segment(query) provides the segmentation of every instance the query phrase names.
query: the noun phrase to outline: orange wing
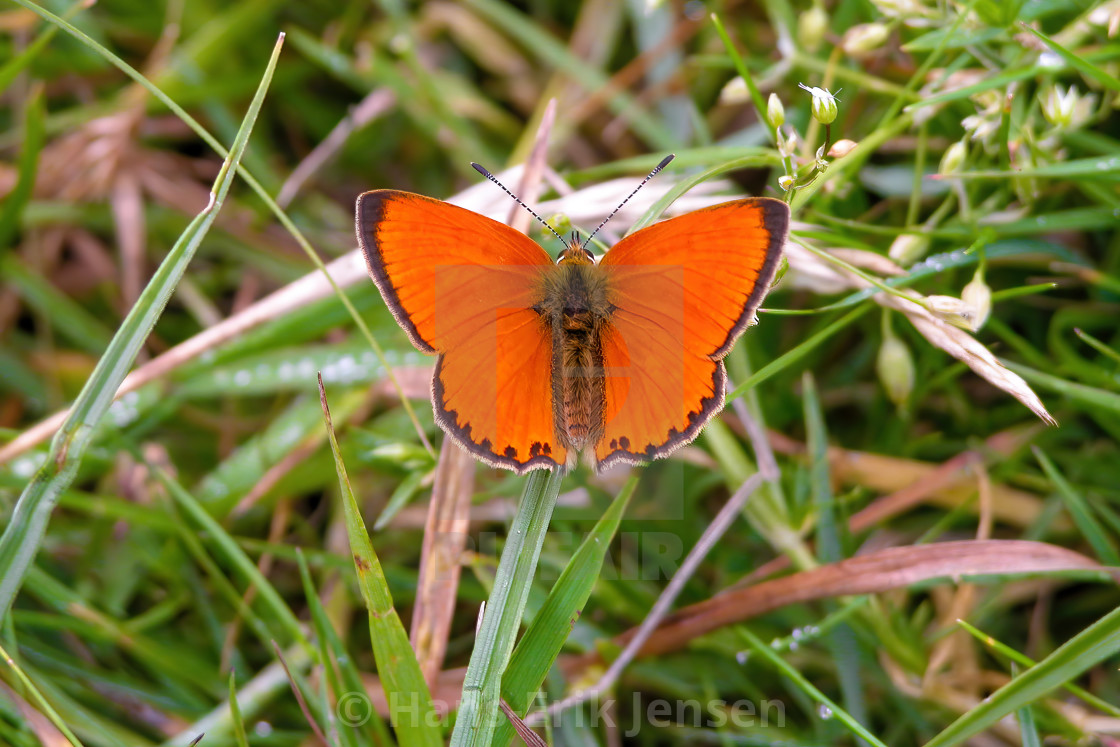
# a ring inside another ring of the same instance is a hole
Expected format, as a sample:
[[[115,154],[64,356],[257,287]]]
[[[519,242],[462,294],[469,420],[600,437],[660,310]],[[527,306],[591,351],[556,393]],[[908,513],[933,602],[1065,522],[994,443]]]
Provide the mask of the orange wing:
[[[553,268],[551,257],[532,240],[505,225],[444,202],[405,192],[381,190],[363,193],[357,201],[357,234],[370,274],[395,317],[419,351],[439,355],[431,387],[437,423],[462,446],[490,464],[522,473],[533,468],[551,468],[566,461],[566,450],[556,441],[552,405],[551,377],[552,337],[533,307],[537,303],[542,275]]]
[[[637,463],[666,455],[690,441],[724,404],[726,376],[722,360],[749,323],[773,279],[788,231],[789,211],[785,203],[771,198],[752,198],[717,205],[652,225],[622,240],[600,261],[608,276],[614,310],[603,338],[603,359],[606,378],[605,433],[594,450],[601,469],[617,462]]]

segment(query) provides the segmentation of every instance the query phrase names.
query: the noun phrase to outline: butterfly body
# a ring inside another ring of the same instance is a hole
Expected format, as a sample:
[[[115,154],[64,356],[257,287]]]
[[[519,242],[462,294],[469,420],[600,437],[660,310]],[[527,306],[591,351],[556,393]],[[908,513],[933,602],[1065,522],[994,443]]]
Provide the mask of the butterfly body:
[[[603,365],[602,334],[609,325],[612,309],[608,277],[578,240],[574,238],[555,265],[542,276],[540,300],[534,307],[552,339],[552,404],[557,438],[573,455],[602,436],[604,425],[605,382]]]
[[[725,203],[650,225],[620,241],[598,260],[575,238],[556,261],[524,234],[470,211],[423,196],[382,189],[359,196],[357,206],[358,239],[371,276],[398,322],[419,351],[438,355],[432,382],[432,401],[437,423],[460,445],[488,463],[522,473],[532,469],[572,466],[581,452],[601,469],[617,463],[638,463],[662,457],[692,440],[723,405],[726,381],[723,359],[751,321],[773,278],[788,229],[789,208],[777,199],[751,198]]]

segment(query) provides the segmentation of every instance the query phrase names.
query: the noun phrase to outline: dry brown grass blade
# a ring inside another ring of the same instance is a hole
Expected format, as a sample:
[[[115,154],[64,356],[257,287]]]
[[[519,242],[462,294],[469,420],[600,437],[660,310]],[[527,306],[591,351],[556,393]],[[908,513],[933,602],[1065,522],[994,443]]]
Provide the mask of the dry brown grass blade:
[[[275,201],[282,207],[287,207],[308,179],[339,152],[352,134],[394,107],[396,103],[396,97],[394,93],[385,89],[376,89],[365,96],[361,102],[350,110],[346,115],[332,130],[299,164],[291,173],[282,186]]]
[[[527,747],[547,747],[545,740],[532,731],[531,727],[515,713],[504,699],[500,699],[499,704],[503,713],[513,726],[518,735]]]
[[[975,575],[995,575],[1050,572],[1066,570],[1096,570],[1102,568],[1097,562],[1081,554],[1051,544],[1021,540],[969,540],[889,548],[725,593],[683,609],[668,618],[641,650],[643,657],[679,649],[695,638],[724,626],[744,621],[791,604],[850,595],[877,593],[900,588],[931,579]],[[615,639],[617,643],[624,644],[633,630]]]
[[[71,742],[53,725],[49,719],[17,693],[2,682],[0,682],[0,695],[6,698],[18,711],[26,727],[34,734],[43,747],[72,747]]]
[[[132,307],[138,299],[146,278],[146,224],[144,210],[144,201],[139,180],[136,174],[123,168],[111,187],[110,204],[112,209],[120,255],[120,287],[124,311]]]
[[[539,196],[542,180],[547,164],[549,137],[556,119],[557,101],[551,98],[545,107],[533,147],[525,164],[517,194],[525,204],[533,205]],[[522,233],[528,233],[532,223],[532,215],[515,202],[511,206],[506,220],[507,224]]]
[[[884,294],[877,294],[876,299],[883,305],[903,312],[918,331],[932,344],[965,363],[976,373],[997,387],[1012,395],[1026,406],[1048,425],[1056,426],[1057,422],[1049,413],[1040,399],[1023,379],[1003,366],[990,351],[968,333],[938,318],[925,309],[911,302]]]
[[[639,82],[662,56],[687,42],[709,20],[705,17],[701,19],[680,19],[669,33],[660,41],[652,47],[640,54],[611,76],[607,83],[594,91],[574,105],[568,112],[565,118],[565,125],[570,128],[575,128],[606,105],[610,98],[620,91],[627,89]]]
[[[829,448],[830,473],[835,481],[847,485],[856,485],[887,493],[850,517],[848,524],[849,531],[862,532],[926,502],[954,507],[969,499],[977,489],[974,483],[975,467],[984,463],[985,454],[1009,456],[1031,439],[1037,430],[1036,426],[1028,429],[1016,429],[998,433],[987,439],[982,450],[967,450],[940,464],[931,463],[835,448]],[[989,492],[990,517],[1010,525],[1026,527],[1037,517],[1042,508],[1041,500],[1034,495],[999,484],[989,484],[980,488]],[[789,557],[782,555],[760,566],[731,588],[738,588],[752,584],[790,568]],[[771,433],[770,439],[778,451],[787,454],[804,453],[804,445],[780,434]],[[1057,520],[1067,525],[1069,520],[1060,516]]]
[[[928,342],[969,366],[974,372],[995,386],[1016,398],[1050,426],[1057,424],[1040,399],[1023,379],[1003,366],[987,348],[965,331],[939,318],[924,307],[926,300],[915,294],[909,299],[886,293],[877,293],[872,297],[880,305],[903,313]],[[795,287],[805,287],[820,292],[839,292],[845,289],[866,289],[872,287],[868,279],[851,270],[829,262],[816,251],[791,241],[785,249],[792,270],[789,282]],[[839,256],[833,250],[829,255],[839,260]],[[855,256],[848,252],[847,257]]]
[[[303,694],[293,677],[282,650],[276,642],[272,641],[273,649],[287,676],[290,688],[309,727],[324,745],[332,744],[323,733],[314,717],[311,713]]]
[[[416,654],[429,689],[435,689],[446,652],[454,612],[461,567],[461,556],[466,547],[475,470],[473,457],[446,437],[441,447],[425,529],[418,578],[418,584],[410,629],[410,642]]]

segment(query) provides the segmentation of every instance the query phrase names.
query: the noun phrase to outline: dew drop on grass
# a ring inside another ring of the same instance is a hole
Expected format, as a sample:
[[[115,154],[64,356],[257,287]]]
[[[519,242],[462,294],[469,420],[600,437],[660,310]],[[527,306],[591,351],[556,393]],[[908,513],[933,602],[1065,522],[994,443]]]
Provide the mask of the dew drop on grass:
[[[19,478],[26,479],[30,478],[45,460],[45,454],[37,454],[18,459],[13,462],[11,466],[11,471],[13,475]]]
[[[821,703],[818,707],[818,714],[820,718],[824,720],[828,720],[832,718],[834,714],[831,708]]]
[[[735,656],[736,660],[739,665],[745,665],[749,658],[750,652],[745,650],[739,650]]]

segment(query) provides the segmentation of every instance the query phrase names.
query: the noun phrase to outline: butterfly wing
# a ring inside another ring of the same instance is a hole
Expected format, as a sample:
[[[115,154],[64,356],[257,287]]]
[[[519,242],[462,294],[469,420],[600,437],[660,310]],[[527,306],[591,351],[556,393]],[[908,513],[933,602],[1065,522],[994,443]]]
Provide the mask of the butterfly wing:
[[[550,258],[536,243],[510,227],[448,203],[406,192],[381,190],[363,193],[357,201],[357,236],[371,276],[396,319],[419,351],[439,355],[431,389],[437,423],[458,443],[488,463],[520,472],[565,463],[565,448],[556,441],[552,405],[551,377],[552,339],[535,309],[542,276],[554,267]]]
[[[783,201],[767,198],[751,198],[718,205],[658,223],[632,234],[611,248],[600,263],[608,275],[614,309],[602,339],[605,378],[605,433],[594,449],[601,469],[617,462],[637,463],[664,456],[693,439],[724,402],[726,376],[722,360],[751,320],[772,281],[788,231],[789,209]]]

